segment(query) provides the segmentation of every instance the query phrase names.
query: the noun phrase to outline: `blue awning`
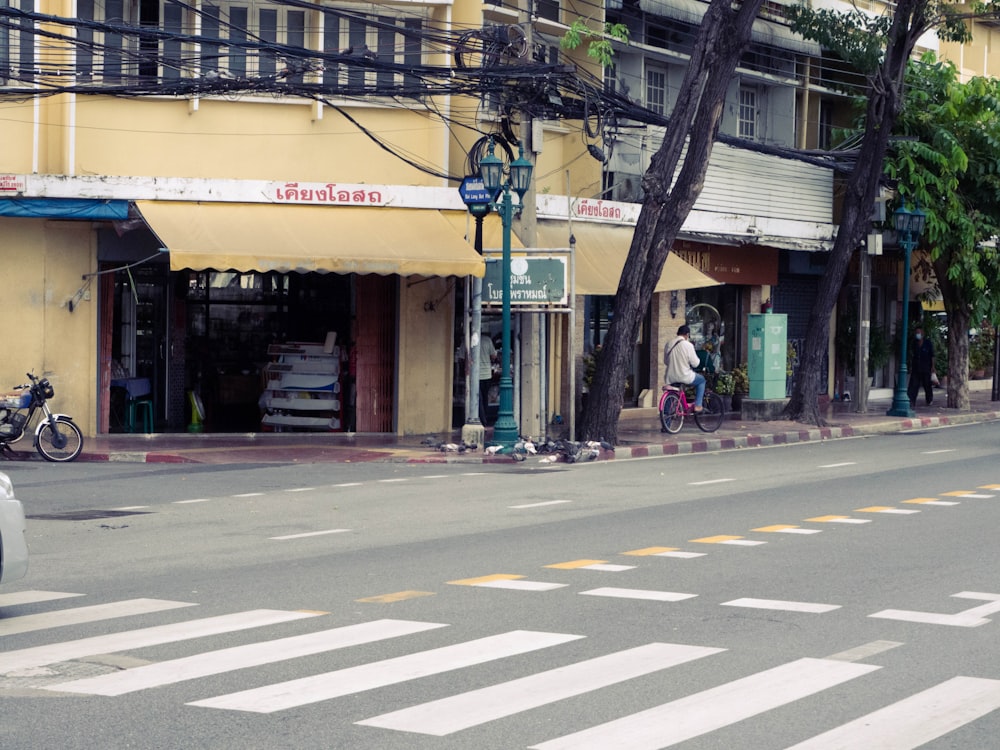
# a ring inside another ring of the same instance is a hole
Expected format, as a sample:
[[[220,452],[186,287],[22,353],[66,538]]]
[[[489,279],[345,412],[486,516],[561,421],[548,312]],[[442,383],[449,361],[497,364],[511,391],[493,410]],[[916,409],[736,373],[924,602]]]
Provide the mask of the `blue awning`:
[[[93,220],[124,220],[128,218],[128,201],[122,200],[43,198],[33,198],[13,197],[0,199],[0,217]]]

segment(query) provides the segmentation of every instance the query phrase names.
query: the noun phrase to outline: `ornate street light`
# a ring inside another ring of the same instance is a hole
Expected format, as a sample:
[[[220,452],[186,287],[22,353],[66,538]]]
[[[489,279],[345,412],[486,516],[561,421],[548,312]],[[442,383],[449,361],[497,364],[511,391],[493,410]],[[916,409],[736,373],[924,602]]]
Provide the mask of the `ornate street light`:
[[[494,153],[494,141],[490,138],[488,155],[480,160],[480,173],[487,191],[495,195],[502,188],[501,202],[490,204],[501,216],[503,233],[502,248],[502,345],[501,374],[499,386],[499,410],[494,428],[493,441],[510,450],[518,438],[518,427],[514,419],[513,404],[513,381],[511,371],[511,229],[513,214],[512,189],[522,200],[529,187],[533,168],[531,162],[524,157],[523,145],[519,144],[519,157],[510,163],[507,181],[503,179],[503,163]]]
[[[903,302],[901,328],[902,343],[898,373],[890,409],[886,412],[888,416],[911,417],[915,415],[910,406],[908,391],[908,356],[907,351],[909,334],[908,329],[909,288],[911,271],[911,252],[918,244],[926,223],[926,215],[918,206],[912,210],[907,209],[905,205],[901,205],[893,214],[894,225],[897,231],[899,244],[903,247],[905,254],[902,298]]]

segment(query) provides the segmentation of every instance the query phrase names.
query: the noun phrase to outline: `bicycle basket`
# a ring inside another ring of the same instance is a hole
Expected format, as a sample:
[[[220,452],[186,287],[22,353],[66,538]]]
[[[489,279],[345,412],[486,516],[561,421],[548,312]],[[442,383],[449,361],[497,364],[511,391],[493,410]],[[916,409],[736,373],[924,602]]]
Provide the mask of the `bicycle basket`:
[[[29,391],[0,394],[0,408],[15,409],[20,409],[29,407],[31,402],[31,395]]]

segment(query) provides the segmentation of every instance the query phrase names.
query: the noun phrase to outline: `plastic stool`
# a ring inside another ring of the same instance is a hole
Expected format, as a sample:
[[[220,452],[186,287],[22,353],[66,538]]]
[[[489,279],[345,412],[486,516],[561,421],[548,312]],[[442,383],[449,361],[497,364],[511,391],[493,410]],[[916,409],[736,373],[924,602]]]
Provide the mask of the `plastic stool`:
[[[153,433],[153,403],[151,399],[145,398],[135,399],[128,402],[127,431],[131,433],[136,432],[137,422],[141,421],[143,433]]]

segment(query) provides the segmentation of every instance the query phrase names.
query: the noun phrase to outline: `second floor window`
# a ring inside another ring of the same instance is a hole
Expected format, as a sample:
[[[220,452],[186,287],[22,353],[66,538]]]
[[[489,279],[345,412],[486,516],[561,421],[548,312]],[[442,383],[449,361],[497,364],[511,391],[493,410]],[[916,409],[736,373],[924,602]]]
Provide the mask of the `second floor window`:
[[[738,136],[751,140],[756,140],[758,136],[758,92],[756,88],[743,86],[739,91],[738,122]]]
[[[646,72],[646,107],[657,114],[663,115],[667,115],[667,91],[666,74],[665,70],[661,68],[649,67]]]

